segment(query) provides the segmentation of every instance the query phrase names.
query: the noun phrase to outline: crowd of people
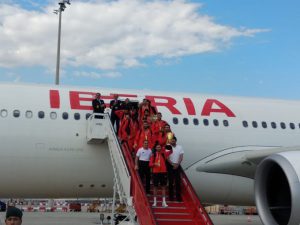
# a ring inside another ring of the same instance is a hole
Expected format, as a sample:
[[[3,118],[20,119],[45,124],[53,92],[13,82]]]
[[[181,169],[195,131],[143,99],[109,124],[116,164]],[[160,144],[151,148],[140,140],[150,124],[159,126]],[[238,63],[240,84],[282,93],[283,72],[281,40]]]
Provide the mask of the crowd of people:
[[[127,97],[124,102],[119,100],[118,95],[114,95],[114,99],[110,102],[111,116],[111,120],[112,124],[115,128],[116,132],[121,143],[127,143],[132,154],[135,159],[135,169],[138,170],[140,176],[145,185],[146,194],[150,194],[150,190],[151,176],[152,178],[154,199],[153,200],[153,207],[157,206],[157,191],[160,186],[162,190],[162,206],[167,208],[166,197],[166,187],[168,183],[169,200],[173,201],[175,196],[177,201],[181,201],[180,180],[180,174],[179,167],[182,160],[184,152],[181,146],[177,144],[177,140],[168,123],[162,119],[162,114],[156,110],[148,99],[144,99],[140,104],[134,104]],[[94,113],[104,113],[105,107],[105,103],[101,98],[101,94],[97,93],[93,103]]]

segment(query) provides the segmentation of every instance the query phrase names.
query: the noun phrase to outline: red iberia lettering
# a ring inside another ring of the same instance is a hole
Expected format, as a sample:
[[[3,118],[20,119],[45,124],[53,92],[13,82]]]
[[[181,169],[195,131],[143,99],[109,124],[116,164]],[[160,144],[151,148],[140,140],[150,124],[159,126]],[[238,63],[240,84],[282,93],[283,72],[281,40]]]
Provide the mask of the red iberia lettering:
[[[181,115],[181,113],[175,106],[177,102],[176,101],[174,98],[163,96],[145,96],[145,98],[151,101],[152,106],[153,106],[157,109],[158,106],[162,107],[166,107],[172,114],[176,114]]]
[[[236,117],[234,113],[225,105],[219,101],[215,99],[209,99],[205,102],[201,115],[204,116],[210,116],[211,113],[223,113],[227,115],[229,117]]]
[[[189,98],[183,98],[188,114],[189,115],[196,115],[196,113],[194,105],[191,99]]]
[[[91,92],[86,92],[70,91],[69,96],[70,94],[70,103],[71,109],[82,110],[91,110],[93,109],[91,103],[95,96],[95,93]],[[79,95],[84,95],[87,97],[82,97]],[[85,104],[82,103],[86,102],[85,103]]]
[[[57,90],[51,90],[49,91],[50,103],[50,107],[53,108],[57,109],[60,108],[60,98],[59,91]]]

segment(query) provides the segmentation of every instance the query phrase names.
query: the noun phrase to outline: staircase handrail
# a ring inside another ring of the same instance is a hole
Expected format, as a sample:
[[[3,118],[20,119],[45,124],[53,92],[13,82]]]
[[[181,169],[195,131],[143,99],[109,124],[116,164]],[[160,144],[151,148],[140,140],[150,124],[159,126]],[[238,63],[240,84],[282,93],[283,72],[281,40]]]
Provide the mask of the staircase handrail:
[[[127,143],[125,141],[122,145],[123,154],[124,154],[131,176],[131,193],[133,197],[133,202],[136,213],[138,216],[139,221],[138,221],[140,225],[155,225],[157,224],[155,220],[153,212],[148,200],[146,193],[140,178],[136,170],[135,169],[135,164],[132,157]]]
[[[180,165],[180,170],[182,183],[183,187],[182,190],[182,194],[185,199],[187,203],[193,211],[194,215],[201,215],[202,219],[205,223],[205,225],[213,225],[213,223],[206,211],[202,205],[192,185],[186,175],[182,167]]]

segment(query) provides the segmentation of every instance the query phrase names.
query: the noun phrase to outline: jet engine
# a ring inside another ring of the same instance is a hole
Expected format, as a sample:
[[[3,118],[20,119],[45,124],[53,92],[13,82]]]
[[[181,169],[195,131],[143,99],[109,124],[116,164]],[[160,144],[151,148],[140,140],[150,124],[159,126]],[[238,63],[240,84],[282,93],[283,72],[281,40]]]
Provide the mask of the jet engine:
[[[264,225],[296,225],[300,224],[300,151],[292,151],[288,152],[284,152],[272,155],[264,159],[257,168],[255,176],[255,200],[259,215]]]

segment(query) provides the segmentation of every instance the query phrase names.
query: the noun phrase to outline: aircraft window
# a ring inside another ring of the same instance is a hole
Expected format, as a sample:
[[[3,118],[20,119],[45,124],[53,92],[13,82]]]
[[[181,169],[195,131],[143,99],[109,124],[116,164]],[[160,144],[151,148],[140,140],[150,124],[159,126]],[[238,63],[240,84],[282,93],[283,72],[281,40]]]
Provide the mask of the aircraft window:
[[[199,120],[195,118],[196,119],[193,119],[194,126],[195,125],[199,125]]]
[[[262,127],[265,128],[267,128],[267,124],[264,120],[262,123]]]
[[[178,124],[179,120],[178,122],[178,118],[174,117],[173,118],[173,122],[174,124]]]
[[[256,121],[252,121],[252,124],[253,128],[257,128],[258,127],[258,123]]]
[[[243,125],[245,128],[248,127],[248,122],[247,121],[243,121]]]
[[[65,112],[62,114],[62,118],[65,120],[67,120],[69,116],[67,112]]]
[[[38,113],[38,117],[41,119],[43,119],[45,117],[45,113],[43,111],[39,111]]]
[[[92,115],[89,113],[86,114],[86,118],[88,121],[88,118]]]
[[[13,116],[17,118],[20,117],[20,111],[18,110],[14,110],[13,112]]]
[[[51,112],[50,115],[50,117],[52,120],[57,119],[57,113],[55,112]]]
[[[295,128],[295,124],[294,123],[290,123],[290,128],[294,130]]]
[[[207,126],[209,125],[209,120],[208,119],[204,119],[203,122],[204,125]]]
[[[32,118],[33,116],[33,112],[31,111],[26,111],[25,114],[26,118]]]
[[[223,120],[223,124],[226,128],[227,126],[228,128],[229,124],[228,120]]]
[[[8,113],[7,110],[3,109],[1,111],[1,117],[7,117]]]
[[[188,126],[189,122],[188,118],[183,118],[183,122],[186,126],[187,124]]]
[[[214,118],[213,123],[215,126],[219,126],[219,122],[216,118],[215,120]]]
[[[76,120],[80,120],[80,114],[79,113],[75,113],[74,116],[75,121]]]
[[[286,124],[283,122],[281,122],[280,125],[282,129],[286,129]]]

